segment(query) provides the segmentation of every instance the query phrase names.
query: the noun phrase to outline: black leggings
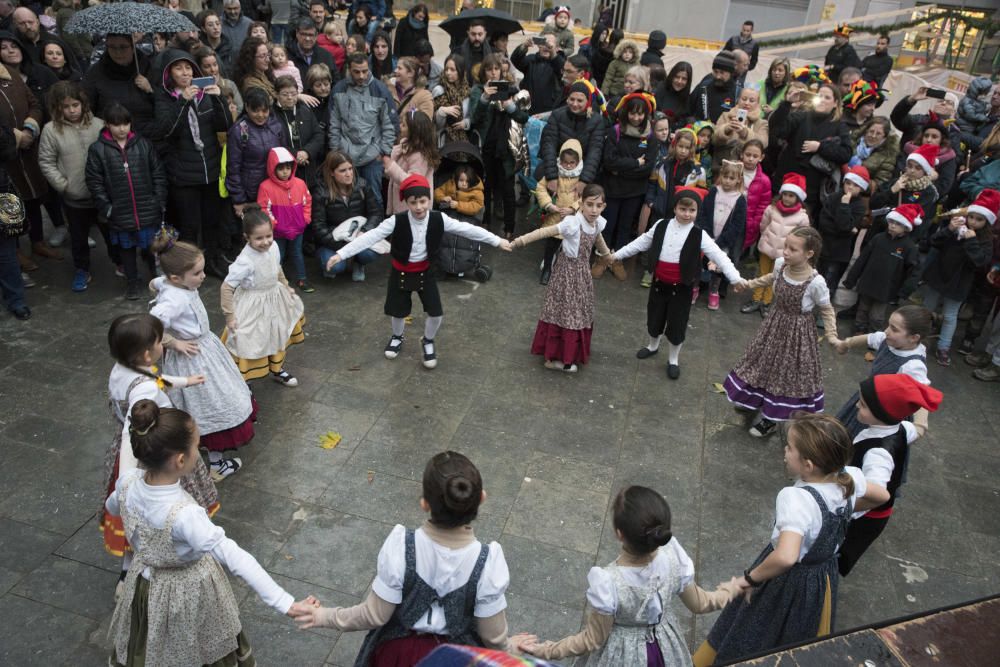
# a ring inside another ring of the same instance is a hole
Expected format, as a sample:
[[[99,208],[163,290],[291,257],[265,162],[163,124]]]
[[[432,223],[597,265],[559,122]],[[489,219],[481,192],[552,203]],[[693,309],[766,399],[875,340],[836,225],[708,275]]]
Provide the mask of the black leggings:
[[[561,241],[556,238],[552,237],[545,240],[544,258],[543,271],[547,270],[551,272],[557,252],[561,245]]]
[[[97,226],[113,263],[117,265],[121,263],[120,250],[117,246],[111,245],[108,224],[99,222],[96,208],[77,208],[64,204],[63,209],[68,225],[74,268],[89,272],[90,266],[89,232],[92,225]]]
[[[488,152],[483,155],[486,173],[485,182],[485,219],[488,225],[492,226],[493,219],[494,201],[499,193],[504,207],[503,216],[503,232],[508,233],[514,233],[516,208],[515,201],[515,188],[514,177],[507,175],[503,159],[494,153]]]
[[[198,245],[199,230],[206,257],[211,258],[218,254],[221,219],[221,202],[217,183],[193,186],[172,186],[171,193],[176,228],[180,235],[180,239]]]
[[[44,206],[54,227],[62,226],[64,222],[60,208],[60,199],[54,191],[50,190],[40,198],[24,201],[25,213],[29,226],[28,232],[30,241],[35,243],[44,241],[43,222],[41,208]]]
[[[137,254],[141,250],[135,247],[127,249],[121,249],[120,254],[126,278],[129,282],[136,282],[139,280]],[[155,261],[152,253],[147,249],[141,249],[142,257],[146,264],[151,277],[155,276]]]

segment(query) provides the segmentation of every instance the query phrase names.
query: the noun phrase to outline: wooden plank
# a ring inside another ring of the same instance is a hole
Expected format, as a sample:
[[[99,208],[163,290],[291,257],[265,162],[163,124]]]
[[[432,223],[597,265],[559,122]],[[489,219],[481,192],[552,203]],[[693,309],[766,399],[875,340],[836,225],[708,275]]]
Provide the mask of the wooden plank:
[[[978,667],[996,663],[1000,651],[1000,600],[993,599],[987,601],[935,614],[884,628],[876,632],[907,667]]]

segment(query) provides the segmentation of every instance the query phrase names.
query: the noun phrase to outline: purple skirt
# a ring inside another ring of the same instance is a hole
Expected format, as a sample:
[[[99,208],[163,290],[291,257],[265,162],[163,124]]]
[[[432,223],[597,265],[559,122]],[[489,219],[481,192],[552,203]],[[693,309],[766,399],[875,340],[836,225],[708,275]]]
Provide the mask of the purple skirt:
[[[767,391],[744,382],[734,371],[727,376],[723,385],[724,389],[729,401],[736,405],[753,410],[759,410],[762,416],[772,421],[788,421],[794,412],[800,411],[812,413],[822,412],[824,407],[824,394],[822,390],[809,397],[791,397],[774,395]]]
[[[658,643],[657,641],[646,642],[647,662],[647,667],[666,667],[664,659]]]

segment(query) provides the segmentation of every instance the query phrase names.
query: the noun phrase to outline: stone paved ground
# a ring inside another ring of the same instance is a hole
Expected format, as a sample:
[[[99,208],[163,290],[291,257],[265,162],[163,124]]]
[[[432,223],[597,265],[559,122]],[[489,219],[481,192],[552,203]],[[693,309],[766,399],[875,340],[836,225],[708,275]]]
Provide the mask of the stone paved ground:
[[[598,306],[592,363],[575,377],[546,371],[528,349],[543,291],[536,282],[540,245],[512,255],[494,256],[495,280],[481,285],[455,279],[442,285],[447,318],[439,336],[440,368],[430,373],[420,366],[414,331],[401,358],[390,362],[381,356],[389,325],[382,313],[386,264],[373,268],[364,284],[318,279],[318,292],[304,296],[309,321],[307,342],[289,354],[289,366],[302,383],[294,390],[265,381],[253,385],[262,409],[256,440],[243,451],[245,469],[220,485],[223,506],[217,522],[297,597],[311,592],[330,604],[350,604],[361,599],[374,572],[376,552],[394,523],[418,524],[421,468],[430,455],[447,447],[466,453],[481,467],[489,496],[476,527],[480,537],[502,542],[513,578],[508,597],[511,628],[554,638],[580,627],[588,567],[610,561],[616,554],[607,506],[616,491],[629,482],[649,485],[664,493],[674,510],[674,533],[697,564],[698,581],[707,587],[742,570],[766,542],[772,520],[774,497],[784,483],[779,439],[761,442],[746,435],[744,419],[711,389],[735,360],[760,319],[738,313],[738,302],[729,298],[718,313],[694,309],[679,382],[667,381],[662,357],[639,363],[633,353],[644,340],[644,292],[634,277],[623,285],[608,277],[597,284]],[[103,665],[118,563],[104,554],[93,513],[100,500],[101,459],[112,436],[105,405],[107,370],[106,329],[113,316],[145,307],[121,299],[122,286],[98,251],[94,284],[84,295],[69,292],[70,263],[45,261],[28,296],[35,315],[28,324],[0,316],[0,471],[0,665]],[[839,628],[851,627],[1000,591],[1000,516],[996,481],[1000,386],[975,382],[960,361],[948,370],[932,365],[931,376],[947,397],[943,410],[932,418],[932,433],[915,447],[905,498],[885,534],[841,588]],[[362,636],[325,631],[299,632],[237,584],[243,621],[263,664],[351,665]],[[829,407],[836,409],[868,370],[860,354],[838,359],[824,352]],[[680,613],[690,647],[698,646],[713,618],[696,619]],[[216,327],[221,327],[217,281],[209,279],[201,291]],[[344,437],[332,451],[319,448],[319,437],[332,429]]]

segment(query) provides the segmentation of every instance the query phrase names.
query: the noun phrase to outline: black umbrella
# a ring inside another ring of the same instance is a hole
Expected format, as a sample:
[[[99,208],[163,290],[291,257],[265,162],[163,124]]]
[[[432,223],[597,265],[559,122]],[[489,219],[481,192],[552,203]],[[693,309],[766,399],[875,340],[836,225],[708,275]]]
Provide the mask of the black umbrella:
[[[157,5],[133,2],[112,2],[88,8],[77,12],[65,25],[64,30],[70,33],[99,34],[124,34],[157,32],[170,33],[195,31],[196,27],[191,21],[181,14]]]
[[[464,39],[470,22],[478,19],[484,22],[487,33],[491,36],[502,34],[507,35],[524,30],[521,25],[510,13],[500,10],[485,8],[477,8],[459,14],[444,20],[439,26],[454,38],[459,40]]]

